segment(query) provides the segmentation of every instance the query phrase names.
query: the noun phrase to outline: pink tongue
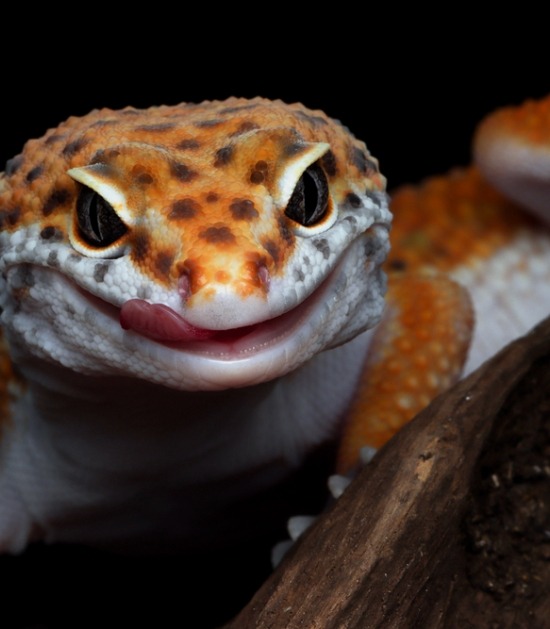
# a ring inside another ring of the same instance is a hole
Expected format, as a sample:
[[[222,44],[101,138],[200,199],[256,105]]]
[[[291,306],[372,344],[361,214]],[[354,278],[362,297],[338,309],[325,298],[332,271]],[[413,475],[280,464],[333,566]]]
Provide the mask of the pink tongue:
[[[123,329],[129,329],[149,338],[162,341],[182,341],[203,340],[212,337],[217,331],[194,327],[169,307],[161,304],[152,304],[140,299],[130,299],[122,305],[120,313],[120,323]]]

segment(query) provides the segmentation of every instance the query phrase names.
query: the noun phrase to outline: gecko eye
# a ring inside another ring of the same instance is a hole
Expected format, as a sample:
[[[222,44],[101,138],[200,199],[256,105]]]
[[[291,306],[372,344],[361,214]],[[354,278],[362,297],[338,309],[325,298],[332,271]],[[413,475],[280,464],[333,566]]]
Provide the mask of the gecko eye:
[[[105,247],[113,243],[124,235],[127,231],[127,227],[118,216],[112,206],[96,192],[90,188],[84,186],[79,195],[77,201],[77,221],[80,234],[87,244],[97,247]]]
[[[306,226],[310,226],[314,225],[324,218],[329,208],[328,182],[325,174],[323,170],[317,163],[313,163],[304,172],[298,181],[294,190],[288,202],[285,212],[287,216],[301,225]]]

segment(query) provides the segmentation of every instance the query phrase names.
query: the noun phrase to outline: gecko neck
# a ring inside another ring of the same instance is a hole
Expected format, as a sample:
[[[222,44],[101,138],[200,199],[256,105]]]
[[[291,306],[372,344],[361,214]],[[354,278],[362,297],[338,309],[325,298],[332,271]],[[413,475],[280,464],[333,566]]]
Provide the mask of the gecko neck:
[[[155,506],[176,510],[175,502],[186,502],[185,516],[178,515],[178,534],[185,533],[190,504],[193,517],[188,530],[197,530],[197,521],[216,510],[254,496],[283,481],[300,466],[308,455],[335,435],[351,400],[362,366],[369,335],[362,335],[346,345],[320,354],[299,369],[279,379],[245,388],[214,392],[193,392],[179,391],[129,378],[84,376],[56,366],[40,364],[34,359],[20,362],[30,387],[15,410],[16,420],[11,459],[33,460],[34,480],[15,478],[25,503],[35,505],[36,517],[47,530],[47,499],[41,500],[40,494],[59,493],[60,486],[69,512],[73,501],[88,503],[101,514],[124,501],[145,501],[143,520],[158,530],[158,514],[148,512]],[[115,537],[119,533],[107,522],[104,530],[95,522],[93,534]],[[121,535],[134,535],[126,521],[121,529]],[[68,531],[61,541],[71,541],[74,532]],[[74,538],[82,538],[82,528],[77,527]],[[43,479],[49,479],[49,487],[39,487]],[[135,536],[141,542],[142,531],[135,531]],[[217,501],[205,507],[204,502]]]

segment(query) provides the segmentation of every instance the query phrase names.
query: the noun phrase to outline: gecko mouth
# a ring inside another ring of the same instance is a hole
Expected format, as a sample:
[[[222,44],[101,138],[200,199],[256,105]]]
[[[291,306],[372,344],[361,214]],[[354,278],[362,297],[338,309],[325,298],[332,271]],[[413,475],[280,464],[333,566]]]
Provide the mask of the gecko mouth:
[[[296,307],[278,316],[252,324],[236,328],[217,330],[197,327],[191,324],[169,307],[162,304],[152,304],[140,299],[132,299],[124,303],[120,309],[120,324],[123,329],[132,331],[142,336],[171,348],[219,356],[223,355],[248,354],[272,345],[282,338],[291,334],[319,303],[324,303],[323,297],[327,286],[332,283],[333,271],[317,289]]]

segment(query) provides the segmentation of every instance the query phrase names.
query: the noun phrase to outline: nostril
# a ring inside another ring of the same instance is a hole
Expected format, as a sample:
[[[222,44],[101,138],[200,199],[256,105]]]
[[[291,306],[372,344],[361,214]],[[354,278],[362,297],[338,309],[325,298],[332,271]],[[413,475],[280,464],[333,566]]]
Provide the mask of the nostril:
[[[190,278],[188,272],[184,271],[180,277],[178,281],[178,293],[184,303],[190,298],[191,294],[191,283]]]
[[[258,278],[266,293],[269,289],[270,283],[270,275],[269,271],[265,265],[262,264],[258,266],[257,273]]]

